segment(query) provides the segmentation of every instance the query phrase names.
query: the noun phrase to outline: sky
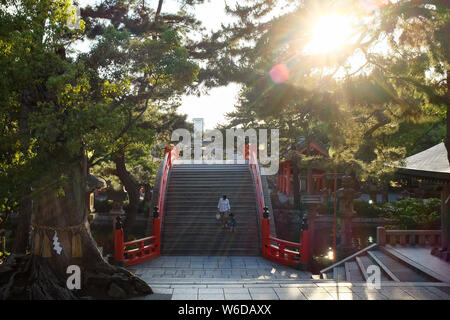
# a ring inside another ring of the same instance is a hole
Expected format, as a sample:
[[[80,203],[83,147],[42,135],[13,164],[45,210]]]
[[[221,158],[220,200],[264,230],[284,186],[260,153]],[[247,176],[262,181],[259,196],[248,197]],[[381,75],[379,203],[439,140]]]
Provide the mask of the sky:
[[[226,124],[225,114],[234,110],[234,107],[240,87],[238,84],[232,83],[230,85],[211,89],[208,94],[198,97],[194,95],[184,95],[178,113],[186,114],[191,122],[193,118],[204,118],[204,129],[213,129],[217,124]],[[225,0],[205,0],[205,3],[195,7],[195,16],[202,22],[204,27],[209,31],[219,29],[222,23],[228,23],[232,21],[231,17],[225,15]],[[163,5],[162,12],[167,11],[173,11],[177,6],[177,1],[173,0],[166,0]],[[80,6],[82,7],[88,4],[94,5],[99,0],[79,0]],[[85,43],[78,45],[77,49],[86,50],[89,44]],[[150,1],[147,0],[147,4],[157,6],[158,1],[154,0]],[[233,4],[237,0],[227,0],[228,5]]]
[[[240,87],[238,84],[232,83],[227,86],[219,87],[211,89],[208,95],[203,95],[199,97],[193,95],[189,96],[183,96],[181,107],[178,109],[179,113],[188,114],[188,120],[195,118],[204,118],[204,129],[212,129],[218,124],[226,124],[225,114],[234,110],[234,107]],[[221,27],[221,23],[227,23],[232,21],[231,18],[225,15],[225,0],[210,0],[201,5],[195,7],[196,18],[202,21],[204,27],[208,30],[216,30]],[[229,5],[236,1],[226,0]]]

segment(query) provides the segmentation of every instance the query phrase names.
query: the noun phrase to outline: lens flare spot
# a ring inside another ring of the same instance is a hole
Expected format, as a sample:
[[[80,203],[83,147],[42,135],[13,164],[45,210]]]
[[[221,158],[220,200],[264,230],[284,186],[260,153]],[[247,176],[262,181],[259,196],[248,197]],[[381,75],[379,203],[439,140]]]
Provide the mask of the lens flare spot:
[[[390,0],[359,0],[359,5],[363,10],[367,12],[371,12],[377,9],[383,8],[389,4],[390,4]]]
[[[286,81],[289,77],[290,71],[286,65],[282,64],[277,64],[273,66],[269,73],[271,78],[273,82],[278,83],[282,83]]]

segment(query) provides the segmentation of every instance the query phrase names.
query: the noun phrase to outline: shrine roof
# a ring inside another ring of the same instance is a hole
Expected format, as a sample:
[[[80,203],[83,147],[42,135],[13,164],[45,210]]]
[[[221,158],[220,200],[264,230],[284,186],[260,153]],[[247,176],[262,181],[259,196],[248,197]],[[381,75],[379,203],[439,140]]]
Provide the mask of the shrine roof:
[[[447,150],[443,142],[442,142],[430,148],[406,158],[397,166],[399,174],[407,175],[432,180],[450,181],[450,166],[447,157]]]

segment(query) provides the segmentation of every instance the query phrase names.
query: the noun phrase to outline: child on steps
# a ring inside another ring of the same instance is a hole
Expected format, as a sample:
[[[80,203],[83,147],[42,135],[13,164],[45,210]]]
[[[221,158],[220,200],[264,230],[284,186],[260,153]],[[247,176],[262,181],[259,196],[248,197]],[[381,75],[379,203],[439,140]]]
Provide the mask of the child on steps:
[[[237,223],[236,218],[233,213],[230,213],[230,219],[229,224],[230,228],[230,232],[235,232],[235,228]]]

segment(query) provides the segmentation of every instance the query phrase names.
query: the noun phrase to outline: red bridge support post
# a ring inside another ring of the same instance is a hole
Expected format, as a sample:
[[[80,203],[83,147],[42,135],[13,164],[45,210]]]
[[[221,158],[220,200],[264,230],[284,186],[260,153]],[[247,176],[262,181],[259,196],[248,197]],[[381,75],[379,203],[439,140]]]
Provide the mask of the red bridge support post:
[[[124,261],[124,236],[122,222],[120,216],[117,216],[116,221],[116,228],[114,232],[114,260],[117,261]]]
[[[264,206],[263,211],[263,216],[261,229],[262,231],[262,256],[266,258],[268,257],[268,252],[270,249],[270,239],[269,241],[270,233],[270,224],[268,208]]]
[[[300,258],[300,267],[305,270],[309,268],[308,267],[310,260],[310,236],[308,228],[307,219],[306,217],[303,217],[302,222],[302,226],[300,246],[301,255]]]
[[[161,240],[160,236],[161,232],[161,218],[159,214],[159,210],[158,205],[154,207],[153,215],[152,234],[155,238],[155,244],[157,255],[158,257],[160,254],[161,244]]]

